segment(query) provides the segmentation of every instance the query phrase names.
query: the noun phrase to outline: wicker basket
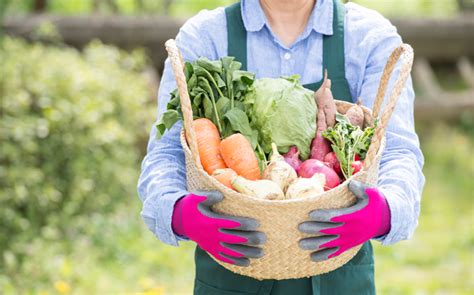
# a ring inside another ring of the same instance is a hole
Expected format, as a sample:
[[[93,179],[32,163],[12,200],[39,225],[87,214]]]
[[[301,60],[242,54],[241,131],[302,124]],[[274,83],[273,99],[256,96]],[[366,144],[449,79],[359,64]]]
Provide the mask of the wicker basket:
[[[310,251],[299,249],[298,240],[309,236],[297,230],[297,226],[308,218],[309,212],[316,209],[340,208],[349,206],[355,202],[355,197],[348,189],[348,180],[337,187],[317,196],[300,199],[296,199],[273,201],[256,198],[238,193],[228,188],[208,175],[202,168],[197,149],[197,144],[192,126],[193,118],[185,77],[183,71],[183,61],[174,40],[167,40],[166,46],[174,72],[181,101],[184,123],[184,129],[181,135],[181,142],[185,153],[188,190],[220,190],[224,196],[223,201],[213,206],[213,210],[230,215],[251,217],[257,219],[260,224],[259,231],[265,232],[267,239],[263,246],[264,256],[258,259],[251,259],[250,266],[242,267],[229,264],[216,260],[219,264],[235,273],[258,279],[289,279],[307,277],[327,273],[340,267],[350,260],[357,253],[361,246],[355,247],[338,256],[322,262],[313,262],[310,258]],[[397,61],[401,58],[402,66],[388,101],[381,116],[364,163],[364,169],[351,178],[360,180],[373,184],[377,183],[378,168],[385,144],[385,128],[394,109],[398,98],[410,72],[413,59],[413,51],[409,45],[404,44],[394,50],[385,67],[372,112],[363,106],[366,124],[371,125],[378,116],[383,101],[390,76]],[[345,113],[352,104],[340,101],[336,101],[337,108],[340,113]]]

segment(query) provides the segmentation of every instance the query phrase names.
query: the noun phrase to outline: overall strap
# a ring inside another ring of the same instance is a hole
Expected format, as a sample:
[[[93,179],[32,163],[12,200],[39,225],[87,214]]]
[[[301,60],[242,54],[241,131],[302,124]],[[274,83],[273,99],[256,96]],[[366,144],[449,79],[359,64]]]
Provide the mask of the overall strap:
[[[238,2],[225,8],[225,11],[227,23],[227,36],[228,52],[228,56],[234,56],[237,62],[238,61],[242,63],[241,70],[247,70],[247,32],[244,25],[242,18],[241,10],[241,6],[240,2]]]
[[[323,35],[323,74],[326,68],[328,71],[328,77],[331,79],[332,85],[331,89],[335,98],[341,100],[352,102],[352,97],[350,91],[349,85],[345,77],[344,35],[345,6],[338,0],[333,0],[334,9],[333,10],[333,35]],[[228,56],[234,56],[236,60],[242,63],[241,70],[247,70],[247,33],[242,18],[240,1],[225,8],[227,26]],[[302,85],[307,88],[315,91],[321,86],[322,81],[304,85]]]
[[[333,94],[336,99],[352,102],[352,94],[351,96],[349,85],[345,77],[344,31],[345,11],[344,5],[338,0],[334,0],[333,15],[333,35],[323,35],[323,77],[324,75],[324,69],[328,69],[328,77],[331,79],[332,85],[331,89]],[[321,86],[322,81],[305,85],[306,88],[316,91]]]

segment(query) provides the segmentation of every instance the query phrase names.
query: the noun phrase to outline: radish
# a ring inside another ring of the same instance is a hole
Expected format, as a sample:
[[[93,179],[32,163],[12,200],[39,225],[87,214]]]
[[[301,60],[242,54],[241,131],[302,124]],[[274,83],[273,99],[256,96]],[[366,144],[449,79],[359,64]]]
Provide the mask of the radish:
[[[306,178],[310,178],[316,173],[320,173],[324,174],[326,179],[325,190],[332,189],[340,184],[341,180],[337,173],[331,168],[327,166],[321,161],[314,159],[309,159],[304,161],[300,167],[299,172],[299,176]]]
[[[353,162],[352,163],[351,165],[353,170],[352,176],[353,175],[359,172],[363,167],[363,162],[358,160],[357,160]]]
[[[318,160],[323,161],[326,154],[330,153],[332,150],[329,141],[322,137],[321,133],[318,133],[311,143],[311,154],[310,158]]]
[[[341,169],[340,164],[336,156],[335,152],[330,152],[324,157],[324,161],[329,163],[329,167],[333,169],[338,175],[341,175],[342,173]]]
[[[296,146],[292,146],[287,153],[283,155],[284,158],[287,163],[297,172],[298,172],[300,165],[301,167],[302,162],[299,158],[299,152]]]

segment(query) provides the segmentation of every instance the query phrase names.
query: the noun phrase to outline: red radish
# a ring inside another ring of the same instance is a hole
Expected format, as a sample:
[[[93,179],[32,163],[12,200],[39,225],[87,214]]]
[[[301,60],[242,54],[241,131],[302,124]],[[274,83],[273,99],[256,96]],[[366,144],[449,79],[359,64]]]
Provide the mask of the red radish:
[[[332,150],[329,141],[322,137],[321,133],[319,131],[316,136],[313,140],[311,144],[311,154],[310,158],[313,159],[320,160],[318,161],[323,161],[326,154],[330,153]]]
[[[328,190],[337,186],[340,184],[341,180],[336,172],[332,168],[328,167],[322,162],[318,160],[314,159],[309,159],[304,161],[300,167],[299,172],[299,176],[306,178],[310,178],[316,173],[320,173],[324,174],[326,179],[325,190]]]
[[[329,163],[330,164],[329,167],[333,169],[338,175],[341,175],[342,173],[341,169],[340,164],[335,153],[336,152],[330,152],[324,157],[324,161]]]
[[[363,162],[358,160],[351,163],[353,164],[351,165],[353,170],[353,175],[359,172],[363,167]]]
[[[357,153],[354,158],[354,161],[360,161],[360,157]]]
[[[289,151],[285,154],[283,155],[285,160],[290,166],[294,168],[298,174],[299,168],[301,166],[302,162],[299,158],[299,152],[296,146],[292,146]]]

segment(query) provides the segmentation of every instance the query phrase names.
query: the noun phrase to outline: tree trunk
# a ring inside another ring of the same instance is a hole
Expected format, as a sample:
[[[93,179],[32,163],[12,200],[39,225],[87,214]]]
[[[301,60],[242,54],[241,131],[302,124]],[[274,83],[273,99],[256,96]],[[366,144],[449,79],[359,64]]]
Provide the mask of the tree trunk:
[[[46,10],[47,4],[47,0],[35,0],[33,4],[34,4],[33,9],[34,12],[37,13],[44,12]]]

